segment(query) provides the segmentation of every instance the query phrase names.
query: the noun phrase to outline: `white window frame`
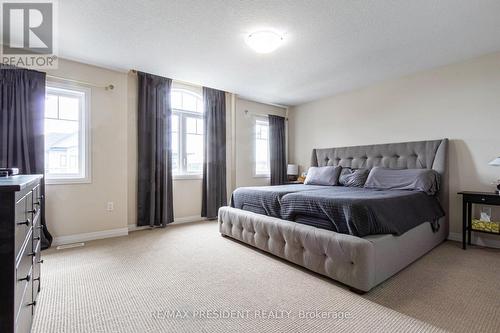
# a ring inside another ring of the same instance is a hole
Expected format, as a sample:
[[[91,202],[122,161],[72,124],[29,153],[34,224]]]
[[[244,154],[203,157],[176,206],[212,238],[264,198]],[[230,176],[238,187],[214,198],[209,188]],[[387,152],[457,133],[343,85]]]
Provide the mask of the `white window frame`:
[[[82,104],[79,115],[79,156],[80,166],[79,164],[80,173],[76,174],[45,174],[45,183],[49,185],[80,184],[91,183],[91,137],[90,126],[91,122],[90,115],[91,89],[72,83],[66,83],[47,81],[46,88],[46,94],[50,92],[60,95],[74,96],[83,94],[82,100]],[[72,93],[70,92],[76,92],[77,94]]]
[[[256,166],[257,162],[256,157],[256,148],[257,134],[256,127],[259,122],[262,123],[267,123],[269,129],[269,121],[268,117],[264,116],[254,116],[253,127],[253,164],[252,162],[253,168],[253,177],[256,178],[270,178],[270,157],[269,136],[269,131],[268,134],[268,154],[269,168],[269,172],[267,173],[257,173],[257,169]]]
[[[172,108],[172,115],[176,115],[179,119],[178,130],[178,141],[179,145],[178,150],[179,151],[178,158],[179,172],[173,174],[173,180],[194,179],[202,179],[203,175],[202,172],[188,172],[187,169],[186,137],[187,136],[186,129],[186,118],[189,117],[195,118],[203,120],[205,115],[203,113],[192,111],[180,109]],[[196,96],[198,98],[202,99],[201,95],[189,89],[181,87],[179,88],[173,88],[172,90],[178,91]],[[206,134],[206,129],[204,129],[203,138]]]

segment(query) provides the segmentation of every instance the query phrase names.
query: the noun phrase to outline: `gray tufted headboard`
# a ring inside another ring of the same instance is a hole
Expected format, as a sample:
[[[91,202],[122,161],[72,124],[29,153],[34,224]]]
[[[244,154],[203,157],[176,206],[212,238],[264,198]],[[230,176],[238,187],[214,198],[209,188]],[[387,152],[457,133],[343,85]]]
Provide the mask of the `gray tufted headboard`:
[[[448,175],[447,164],[448,138],[439,140],[410,142],[371,145],[318,149],[313,149],[311,162],[311,166],[315,166],[340,165],[344,167],[361,168],[371,168],[377,166],[396,169],[408,169],[413,168],[432,169],[439,173],[440,177],[440,186],[439,199],[448,216]]]

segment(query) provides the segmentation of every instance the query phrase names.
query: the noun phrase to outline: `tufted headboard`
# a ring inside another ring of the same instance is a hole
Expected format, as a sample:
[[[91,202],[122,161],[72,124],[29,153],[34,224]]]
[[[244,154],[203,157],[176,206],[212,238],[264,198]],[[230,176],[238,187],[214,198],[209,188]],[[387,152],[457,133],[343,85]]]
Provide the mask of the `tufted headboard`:
[[[448,176],[447,163],[448,139],[442,139],[440,140],[408,142],[384,144],[318,149],[313,149],[311,161],[311,166],[319,166],[340,165],[344,167],[361,168],[371,168],[377,166],[396,169],[409,169],[413,168],[432,169],[439,173],[440,177],[440,184],[439,199],[448,216]]]

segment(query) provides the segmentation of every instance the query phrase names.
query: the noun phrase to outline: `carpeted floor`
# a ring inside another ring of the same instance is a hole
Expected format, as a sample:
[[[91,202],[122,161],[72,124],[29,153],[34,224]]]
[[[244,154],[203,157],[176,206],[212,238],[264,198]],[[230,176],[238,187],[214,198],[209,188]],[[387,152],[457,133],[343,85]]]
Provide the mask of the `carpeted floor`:
[[[237,242],[219,235],[216,222],[201,222],[135,232],[127,237],[88,242],[85,247],[58,251],[54,250],[45,251],[42,275],[42,288],[33,325],[34,333],[79,332],[348,332],[437,332],[443,330],[462,332],[496,332],[500,326],[500,251],[481,249],[462,251],[457,243],[447,242],[391,279],[363,296],[356,295],[337,283]]]

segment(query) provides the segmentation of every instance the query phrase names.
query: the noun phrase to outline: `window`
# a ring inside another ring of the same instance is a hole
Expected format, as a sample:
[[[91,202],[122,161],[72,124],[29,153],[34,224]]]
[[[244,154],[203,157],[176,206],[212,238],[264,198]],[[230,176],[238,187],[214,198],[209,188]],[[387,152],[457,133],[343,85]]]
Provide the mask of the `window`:
[[[183,176],[194,176],[198,177],[202,174],[203,168],[204,123],[203,118],[203,104],[201,96],[198,94],[186,89],[178,89],[174,88],[171,93],[172,113],[172,167],[174,176],[182,177]]]
[[[263,118],[256,118],[255,123],[255,176],[266,176],[266,177],[270,175],[270,167],[269,144],[269,124],[267,119]]]
[[[90,182],[90,177],[89,158],[88,147],[89,135],[88,131],[89,121],[89,106],[90,90],[70,85],[65,85],[52,83],[48,83],[46,91],[45,110],[45,171],[47,183],[67,183]]]

